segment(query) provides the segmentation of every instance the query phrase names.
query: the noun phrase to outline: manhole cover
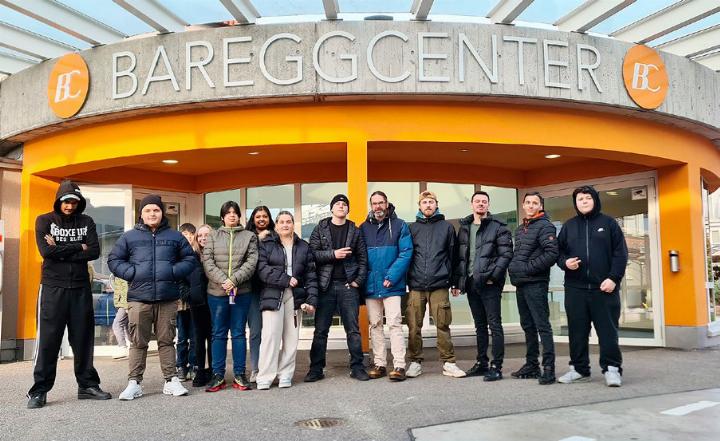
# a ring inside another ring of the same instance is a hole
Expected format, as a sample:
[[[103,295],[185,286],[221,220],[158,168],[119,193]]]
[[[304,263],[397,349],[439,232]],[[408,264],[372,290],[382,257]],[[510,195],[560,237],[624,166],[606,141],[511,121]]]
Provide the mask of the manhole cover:
[[[330,418],[324,417],[322,418],[315,418],[304,420],[297,421],[295,424],[297,426],[308,428],[315,430],[320,430],[331,427],[335,427],[343,424],[343,420],[339,418]]]

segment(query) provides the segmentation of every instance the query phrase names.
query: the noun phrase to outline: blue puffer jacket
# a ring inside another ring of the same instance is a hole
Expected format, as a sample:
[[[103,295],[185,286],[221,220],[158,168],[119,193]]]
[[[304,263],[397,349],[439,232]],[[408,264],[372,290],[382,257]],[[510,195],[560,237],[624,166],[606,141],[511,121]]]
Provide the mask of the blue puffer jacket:
[[[367,219],[360,227],[368,252],[368,275],[365,287],[367,298],[384,298],[392,296],[403,296],[406,292],[406,274],[411,261],[413,250],[412,238],[407,224],[396,216],[394,206],[390,203],[387,216],[382,223],[378,223],[371,211]],[[385,288],[382,283],[388,279],[391,283],[391,287]]]
[[[194,252],[188,241],[177,231],[170,228],[164,217],[161,224],[154,233],[142,222],[135,225],[134,229],[127,231],[118,239],[108,258],[108,266],[114,275],[128,282],[128,301],[151,303],[175,300],[180,299],[180,291],[177,282],[189,276],[197,264]]]

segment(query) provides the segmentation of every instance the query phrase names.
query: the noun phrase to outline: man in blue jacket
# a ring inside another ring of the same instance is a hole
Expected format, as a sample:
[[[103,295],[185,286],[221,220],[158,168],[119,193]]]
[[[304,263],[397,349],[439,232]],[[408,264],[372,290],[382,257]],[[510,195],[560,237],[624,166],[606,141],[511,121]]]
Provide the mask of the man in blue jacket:
[[[370,325],[370,337],[374,359],[374,363],[367,372],[372,380],[387,375],[387,364],[383,318],[383,310],[390,330],[390,342],[394,368],[388,378],[393,381],[402,381],[406,379],[405,344],[402,329],[402,319],[401,298],[406,292],[406,275],[412,256],[413,246],[409,228],[405,222],[397,217],[394,206],[388,203],[386,193],[377,190],[370,197],[371,210],[365,222],[360,226],[368,251],[368,276],[365,288],[366,294],[366,303]]]
[[[596,190],[590,186],[583,186],[574,190],[572,195],[577,215],[564,224],[558,238],[559,251],[558,266],[565,271],[565,306],[568,322],[570,353],[570,370],[557,381],[566,384],[590,380],[589,335],[591,324],[597,332],[600,348],[600,365],[608,387],[619,387],[622,383],[622,357],[618,340],[618,328],[621,305],[620,300],[620,283],[624,275],[628,260],[628,252],[623,232],[615,219],[602,213],[600,199]]]
[[[119,395],[119,400],[131,400],[143,395],[141,384],[146,365],[147,350],[153,327],[157,338],[160,365],[165,379],[163,394],[176,396],[187,395],[188,391],[182,385],[176,374],[174,341],[177,301],[180,297],[179,282],[191,274],[196,264],[194,253],[188,241],[177,231],[171,229],[164,214],[164,205],[159,195],[148,195],[140,203],[140,219],[133,229],[123,234],[116,243],[108,258],[108,266],[114,275],[128,282],[128,312],[130,339],[128,387]]]

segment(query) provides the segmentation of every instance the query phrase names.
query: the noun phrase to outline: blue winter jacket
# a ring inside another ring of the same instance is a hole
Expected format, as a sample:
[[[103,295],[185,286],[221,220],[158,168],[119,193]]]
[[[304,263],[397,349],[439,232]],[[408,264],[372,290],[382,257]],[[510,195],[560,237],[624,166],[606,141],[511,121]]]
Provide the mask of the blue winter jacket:
[[[412,238],[407,224],[395,214],[394,206],[390,203],[387,216],[382,223],[378,223],[371,211],[367,219],[360,227],[368,252],[368,275],[365,287],[367,298],[384,298],[392,296],[403,296],[406,292],[406,274],[411,261],[413,250]],[[392,283],[388,289],[383,286],[384,280],[388,280]]]
[[[108,257],[108,266],[114,275],[128,282],[128,301],[151,303],[175,300],[180,298],[178,282],[190,275],[197,264],[194,252],[188,241],[177,231],[170,228],[164,217],[161,224],[154,233],[142,222],[135,225],[134,229],[127,231],[119,238]]]

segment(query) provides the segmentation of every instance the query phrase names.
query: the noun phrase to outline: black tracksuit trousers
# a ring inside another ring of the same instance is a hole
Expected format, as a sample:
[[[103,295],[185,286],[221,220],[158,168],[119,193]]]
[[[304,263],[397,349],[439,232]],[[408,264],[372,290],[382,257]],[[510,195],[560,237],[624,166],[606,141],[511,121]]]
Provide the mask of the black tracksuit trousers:
[[[617,367],[622,374],[622,356],[619,345],[618,328],[621,304],[618,288],[611,294],[603,292],[598,289],[585,289],[565,286],[565,307],[568,321],[570,354],[570,365],[574,366],[575,370],[582,375],[590,375],[589,344],[589,336],[592,323],[598,337],[600,349],[600,357],[599,361],[603,374],[609,366]]]
[[[93,299],[89,283],[85,288],[65,288],[41,285],[38,299],[37,314],[37,336],[34,360],[34,384],[29,392],[30,395],[42,392],[46,393],[52,389],[55,381],[58,358],[64,332],[67,325],[69,341],[74,355],[74,371],[78,386],[84,388],[100,385],[99,375],[93,366],[94,344],[94,322]]]

